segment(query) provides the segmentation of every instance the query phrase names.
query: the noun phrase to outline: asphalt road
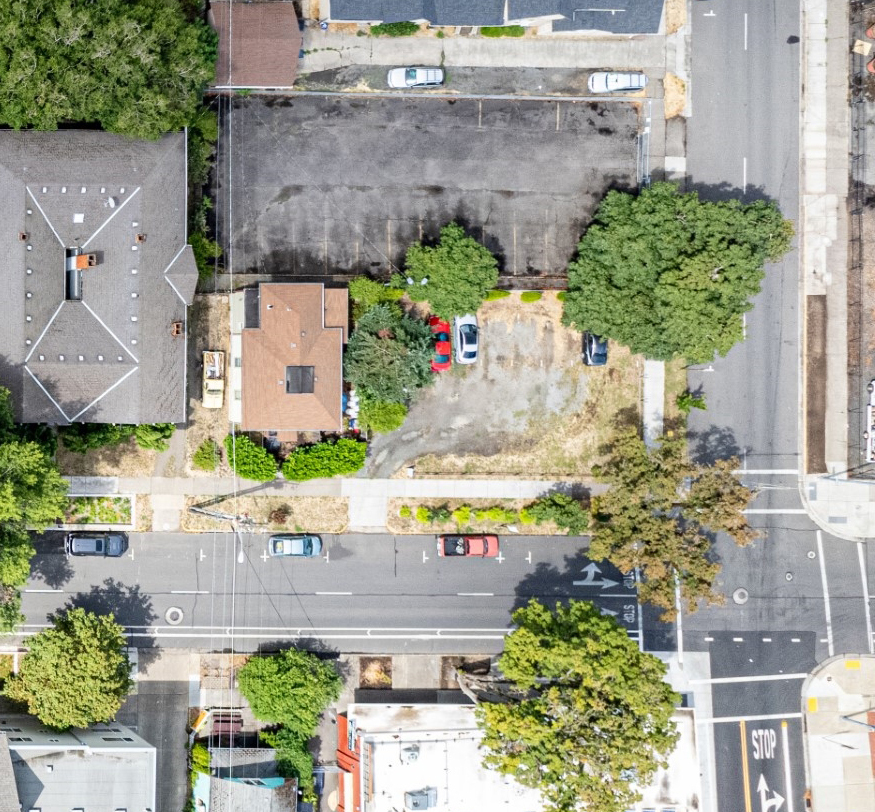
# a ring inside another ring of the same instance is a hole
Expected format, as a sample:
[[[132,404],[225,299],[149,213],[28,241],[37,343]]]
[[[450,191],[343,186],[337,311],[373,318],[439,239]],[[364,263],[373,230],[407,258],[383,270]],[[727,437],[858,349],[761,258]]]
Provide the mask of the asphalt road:
[[[59,533],[39,539],[33,579],[22,599],[29,632],[41,627],[49,614],[69,604],[113,612],[131,633],[131,644],[146,648],[153,644],[219,650],[231,646],[238,650],[254,650],[292,641],[315,648],[384,653],[500,653],[513,609],[533,597],[548,601],[571,597],[593,599],[639,639],[643,623],[635,597],[635,583],[607,565],[594,565],[581,553],[584,539],[504,536],[498,559],[446,559],[436,556],[435,536],[324,535],[325,556],[312,559],[279,559],[267,557],[265,535],[247,535],[238,540],[231,534],[132,534],[129,553],[119,559],[65,558]],[[173,608],[181,610],[181,617],[167,614]]]
[[[750,519],[765,535],[748,549],[739,550],[726,538],[718,538],[714,550],[723,566],[720,582],[728,604],[684,618],[678,635],[686,649],[711,653],[713,726],[718,798],[704,800],[703,808],[724,812],[749,809],[802,810],[804,778],[800,691],[803,673],[834,653],[872,651],[871,621],[865,596],[875,570],[863,545],[856,546],[822,533],[804,514],[797,486],[801,463],[799,431],[800,330],[798,257],[795,251],[767,270],[761,293],[746,317],[746,340],[712,363],[690,370],[691,386],[702,386],[709,409],[690,415],[694,451],[703,460],[737,454],[747,483],[761,489]],[[738,3],[694,3],[692,25],[693,118],[689,121],[687,166],[693,186],[706,198],[775,199],[786,217],[798,219],[799,3],[761,3],[745,0]]]

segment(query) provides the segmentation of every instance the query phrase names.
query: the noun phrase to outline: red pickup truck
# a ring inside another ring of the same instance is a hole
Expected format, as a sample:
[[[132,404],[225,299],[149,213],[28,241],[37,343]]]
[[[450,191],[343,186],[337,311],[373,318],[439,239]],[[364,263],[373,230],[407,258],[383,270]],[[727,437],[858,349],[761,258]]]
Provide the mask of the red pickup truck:
[[[443,535],[438,537],[437,544],[438,555],[444,557],[479,557],[488,558],[497,557],[499,552],[499,540],[497,536],[489,534],[481,535]]]

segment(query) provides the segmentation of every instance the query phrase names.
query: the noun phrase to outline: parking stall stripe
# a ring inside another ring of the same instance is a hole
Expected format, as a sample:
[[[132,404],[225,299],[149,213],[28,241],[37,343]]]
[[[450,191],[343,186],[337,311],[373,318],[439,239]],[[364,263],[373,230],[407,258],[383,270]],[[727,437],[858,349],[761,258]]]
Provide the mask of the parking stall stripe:
[[[749,769],[746,745],[746,724],[743,719],[739,724],[740,734],[740,741],[742,761],[743,781],[745,804],[745,812],[751,812],[751,799],[749,781]]]

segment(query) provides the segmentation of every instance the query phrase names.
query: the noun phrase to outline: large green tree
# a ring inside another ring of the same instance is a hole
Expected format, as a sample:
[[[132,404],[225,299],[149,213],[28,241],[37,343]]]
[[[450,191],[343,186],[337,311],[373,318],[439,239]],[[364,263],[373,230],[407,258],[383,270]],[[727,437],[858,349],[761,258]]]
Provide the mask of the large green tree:
[[[111,615],[99,616],[80,608],[74,608],[55,616],[52,627],[30,637],[27,643],[28,652],[22,659],[18,673],[8,678],[2,692],[7,698],[25,704],[28,712],[50,727],[61,730],[112,720],[132,687],[124,632]]]
[[[595,474],[610,485],[610,490],[592,499],[592,539],[589,553],[595,560],[607,559],[625,572],[639,567],[644,579],[639,589],[640,600],[662,607],[665,619],[672,619],[676,613],[676,588],[688,611],[695,611],[700,600],[722,603],[722,596],[714,592],[714,582],[721,568],[711,557],[711,532],[725,531],[742,547],[759,535],[749,525],[743,512],[755,495],[732,472],[738,465],[738,459],[722,460],[712,466],[697,465],[688,458],[684,434],[662,437],[654,449],[648,449],[634,428],[619,430],[611,441],[608,459],[594,470]]]
[[[577,258],[569,265],[563,320],[566,324],[614,339],[649,358],[668,360],[681,355],[691,363],[710,361],[716,352],[724,356],[743,336],[742,315],[751,308],[750,299],[759,291],[766,261],[777,261],[789,248],[793,232],[792,223],[783,219],[775,204],[759,201],[746,205],[737,200],[705,203],[695,192],[681,193],[674,184],[658,183],[635,194],[612,191],[602,200],[592,224],[581,239]]]
[[[433,350],[431,331],[426,323],[406,317],[396,304],[382,303],[373,306],[359,318],[355,330],[350,336],[344,358],[344,375],[366,399],[388,403],[404,403],[410,400],[417,389],[431,382],[433,377],[430,367]]]
[[[630,808],[639,797],[636,786],[644,786],[675,746],[677,735],[671,716],[680,698],[664,680],[666,666],[653,655],[643,653],[623,628],[589,602],[573,601],[566,605],[557,604],[554,612],[534,600],[512,614],[516,628],[508,637],[498,666],[510,685],[495,702],[481,702],[476,709],[482,729],[486,765],[513,776],[519,783],[541,790],[546,812],[573,812],[580,809],[619,812]]]
[[[445,319],[476,312],[489,291],[494,287],[498,279],[498,264],[494,255],[484,246],[468,235],[460,225],[452,222],[442,228],[438,245],[428,246],[417,243],[408,249],[405,262],[405,272],[393,275],[392,282],[395,287],[403,288],[414,302],[428,302],[432,312]]]
[[[67,482],[62,478],[55,465],[38,444],[33,442],[8,441],[0,444],[0,522],[16,526],[41,530],[62,516],[66,505]]]
[[[312,759],[307,749],[308,740],[314,735],[321,716],[327,707],[339,697],[342,684],[339,674],[333,664],[305,651],[291,649],[276,655],[254,656],[238,671],[237,677],[240,690],[257,719],[282,725],[278,729],[264,734],[265,741],[277,749],[277,762],[283,774],[299,778],[299,785],[305,792],[313,789]]]
[[[163,132],[180,129],[195,118],[203,89],[215,76],[216,35],[203,21],[188,19],[179,0],[102,0],[93,3],[74,0],[0,0],[0,121],[14,128],[56,129],[62,122],[98,122],[104,129],[135,137],[155,139]]]

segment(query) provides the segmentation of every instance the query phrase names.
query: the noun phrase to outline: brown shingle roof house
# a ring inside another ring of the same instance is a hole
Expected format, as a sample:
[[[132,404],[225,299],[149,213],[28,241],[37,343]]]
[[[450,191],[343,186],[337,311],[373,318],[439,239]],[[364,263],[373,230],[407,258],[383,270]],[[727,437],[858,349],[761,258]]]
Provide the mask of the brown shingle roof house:
[[[237,88],[290,88],[295,81],[299,55],[303,39],[292,0],[211,0],[209,20],[219,37],[219,49],[216,70],[216,87]]]
[[[348,298],[346,289],[327,289],[321,284],[261,283],[257,291],[257,298],[252,307],[246,306],[246,322],[242,331],[242,430],[247,431],[338,431],[342,429],[342,355],[348,317]]]

